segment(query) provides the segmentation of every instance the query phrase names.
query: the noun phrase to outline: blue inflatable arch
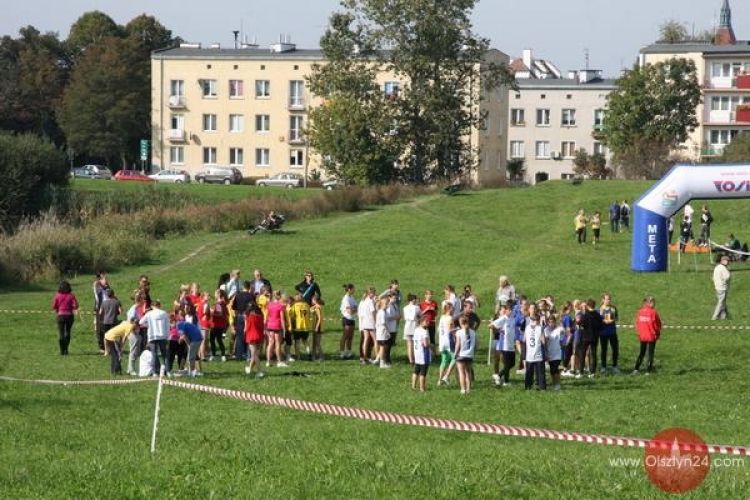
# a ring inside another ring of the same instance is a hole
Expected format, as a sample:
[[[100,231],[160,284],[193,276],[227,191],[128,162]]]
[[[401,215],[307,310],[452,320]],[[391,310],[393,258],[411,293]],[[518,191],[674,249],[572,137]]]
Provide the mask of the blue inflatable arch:
[[[667,270],[668,244],[668,219],[692,199],[725,199],[750,197],[750,164],[709,165],[678,165],[673,167],[663,178],[646,192],[634,203],[633,214],[633,230],[631,256],[631,267],[634,272],[662,272]],[[678,227],[679,221],[674,222]]]

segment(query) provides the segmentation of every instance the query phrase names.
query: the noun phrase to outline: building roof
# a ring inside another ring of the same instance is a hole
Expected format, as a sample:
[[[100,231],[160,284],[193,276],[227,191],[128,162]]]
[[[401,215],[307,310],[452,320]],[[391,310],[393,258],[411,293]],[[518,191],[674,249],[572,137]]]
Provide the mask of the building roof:
[[[542,89],[581,90],[611,90],[616,88],[616,80],[608,78],[606,79],[598,79],[585,83],[580,83],[574,79],[522,79],[520,78],[516,80],[520,91],[524,89],[528,90],[537,88]]]
[[[514,73],[521,72],[527,72],[530,70],[529,69],[521,58],[519,58],[512,60],[510,64],[510,68]]]
[[[714,45],[709,42],[667,43],[655,43],[647,46],[641,49],[639,53],[646,54],[670,54],[693,53],[702,53],[706,55],[737,54],[750,54],[750,41],[738,41],[732,45]]]
[[[175,48],[162,49],[152,52],[151,59],[196,59],[201,60],[205,59],[252,60],[267,60],[271,59],[284,60],[319,60],[323,59],[323,52],[319,49],[296,49],[284,52],[273,52],[268,48],[218,48],[179,47]]]

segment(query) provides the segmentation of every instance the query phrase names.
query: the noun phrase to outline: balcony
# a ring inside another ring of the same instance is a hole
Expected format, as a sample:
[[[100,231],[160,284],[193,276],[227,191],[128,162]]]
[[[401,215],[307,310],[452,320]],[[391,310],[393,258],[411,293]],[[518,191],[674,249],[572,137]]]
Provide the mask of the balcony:
[[[185,97],[181,95],[173,95],[168,97],[168,104],[169,108],[174,109],[180,109],[185,108]]]
[[[750,108],[746,108],[737,106],[734,110],[709,110],[705,112],[703,121],[704,125],[741,125],[746,126],[750,125]]]
[[[722,144],[703,144],[701,151],[701,156],[706,157],[712,157],[721,156],[726,145]]]
[[[290,110],[303,110],[305,107],[305,101],[304,97],[300,96],[291,96],[289,99],[289,103],[288,105]]]
[[[292,145],[300,145],[305,143],[304,135],[301,130],[297,130],[291,129],[288,134],[288,143]]]
[[[181,129],[170,129],[168,137],[171,142],[185,142],[186,136],[185,130]]]

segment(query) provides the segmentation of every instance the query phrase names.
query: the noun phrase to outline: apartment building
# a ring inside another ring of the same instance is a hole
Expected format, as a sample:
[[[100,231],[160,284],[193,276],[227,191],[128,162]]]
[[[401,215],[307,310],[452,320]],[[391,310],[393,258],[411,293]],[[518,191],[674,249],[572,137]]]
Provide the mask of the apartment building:
[[[696,110],[699,125],[681,146],[682,153],[697,161],[704,161],[721,155],[725,147],[738,134],[750,133],[750,41],[738,41],[735,36],[731,21],[731,11],[728,0],[724,0],[721,8],[720,21],[713,42],[665,43],[656,43],[640,49],[639,60],[640,65],[651,64],[677,57],[685,58],[693,61],[696,65],[698,81],[701,85],[702,99]]]
[[[609,158],[609,153],[602,143],[595,139],[593,133],[602,127],[604,122],[607,96],[615,87],[615,80],[602,78],[601,70],[589,70],[571,71],[564,78],[558,68],[549,61],[534,59],[531,51],[526,49],[522,57],[511,62],[511,66],[517,77],[518,91],[510,90],[509,95],[509,106],[508,156],[510,160],[524,160],[524,180],[532,184],[550,179],[568,179],[574,177],[573,160],[578,149],[585,149],[589,154],[600,153]]]
[[[309,109],[320,104],[320,99],[310,93],[306,86],[305,77],[311,72],[313,64],[325,62],[320,50],[298,49],[286,40],[265,48],[243,45],[238,48],[224,48],[214,45],[205,48],[197,44],[183,44],[179,47],[154,52],[151,57],[152,73],[152,168],[176,168],[186,170],[192,175],[206,167],[229,166],[238,168],[244,177],[261,178],[288,171],[308,174],[314,169],[320,170],[320,156],[308,146],[304,133],[307,123]],[[486,126],[472,131],[466,140],[479,149],[479,165],[472,175],[472,180],[479,184],[499,184],[505,180],[507,133],[507,89],[498,89],[490,95],[483,95],[476,105],[477,113],[487,113]],[[404,84],[392,75],[384,72],[377,78],[385,94],[397,94]],[[490,50],[487,59],[508,63],[509,57],[498,50]]]

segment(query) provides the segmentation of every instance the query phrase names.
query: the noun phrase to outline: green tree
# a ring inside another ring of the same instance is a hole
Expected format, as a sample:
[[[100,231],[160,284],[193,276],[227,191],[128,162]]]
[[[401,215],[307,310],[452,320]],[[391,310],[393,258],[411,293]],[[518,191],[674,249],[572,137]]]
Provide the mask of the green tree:
[[[61,42],[54,33],[42,34],[30,25],[19,31],[20,36],[16,39],[7,36],[0,39],[0,128],[16,132],[29,132],[48,137],[57,143],[62,143],[62,134],[56,122],[55,111],[69,76],[69,65]]]
[[[681,58],[673,58],[663,62],[634,67],[617,80],[617,89],[609,94],[607,117],[599,137],[612,150],[614,164],[622,166],[622,171],[627,178],[655,178],[662,174],[670,153],[678,147],[698,125],[696,108],[700,101],[700,91],[694,62]]]
[[[688,40],[688,31],[684,24],[674,19],[670,19],[661,24],[659,28],[659,36],[660,34],[659,42],[672,44],[682,42]]]
[[[578,149],[573,160],[574,168],[574,173],[586,176],[593,179],[605,179],[612,176],[612,170],[606,167],[607,161],[605,156],[600,153],[588,154],[585,148]]]
[[[67,52],[74,61],[80,58],[85,52],[89,48],[105,42],[109,37],[123,37],[123,29],[110,17],[106,14],[100,11],[90,11],[85,13],[76,20],[71,27],[68,37],[65,43]]]
[[[508,161],[506,166],[506,170],[509,180],[522,180],[523,174],[525,167],[525,160],[521,158],[516,158]]]
[[[138,43],[149,56],[152,51],[169,47],[179,42],[179,39],[174,38],[171,31],[161,24],[155,17],[141,14],[130,21],[124,28],[124,32],[126,36],[138,42]]]
[[[477,0],[343,0],[345,18],[343,39],[347,40],[351,49],[356,45],[360,50],[340,50],[340,58],[360,60],[364,54],[377,69],[393,72],[402,84],[398,97],[393,99],[394,142],[400,145],[399,157],[405,162],[401,174],[405,180],[418,183],[461,176],[471,171],[477,164],[477,149],[467,139],[472,128],[482,126],[484,117],[478,111],[480,101],[487,92],[514,81],[507,65],[488,56],[489,40],[473,34],[470,17]],[[342,28],[331,24],[332,29]]]
[[[724,149],[720,161],[723,163],[745,163],[750,162],[750,133],[743,133],[734,137],[730,143]]]
[[[145,58],[136,40],[110,37],[87,49],[77,62],[59,108],[59,120],[69,145],[78,152],[106,160],[111,165],[126,166],[136,158],[139,139],[148,136],[150,110],[148,84],[143,75],[149,75],[149,60]]]
[[[32,134],[15,135],[0,134],[0,177],[3,181],[0,185],[0,229],[12,230],[23,217],[36,215],[41,211],[49,207],[53,186],[63,186],[67,184],[67,170],[64,154],[50,142]]]
[[[335,13],[331,16],[329,26],[321,40],[321,47],[327,63],[314,66],[308,81],[311,91],[324,99],[323,104],[311,110],[309,114],[310,124],[306,132],[311,147],[321,155],[323,168],[330,176],[364,185],[391,182],[396,176],[395,162],[400,151],[396,136],[392,131],[396,118],[393,101],[381,91],[375,79],[377,67],[372,64],[374,50],[367,46],[360,30],[352,26],[353,18],[350,14]]]

